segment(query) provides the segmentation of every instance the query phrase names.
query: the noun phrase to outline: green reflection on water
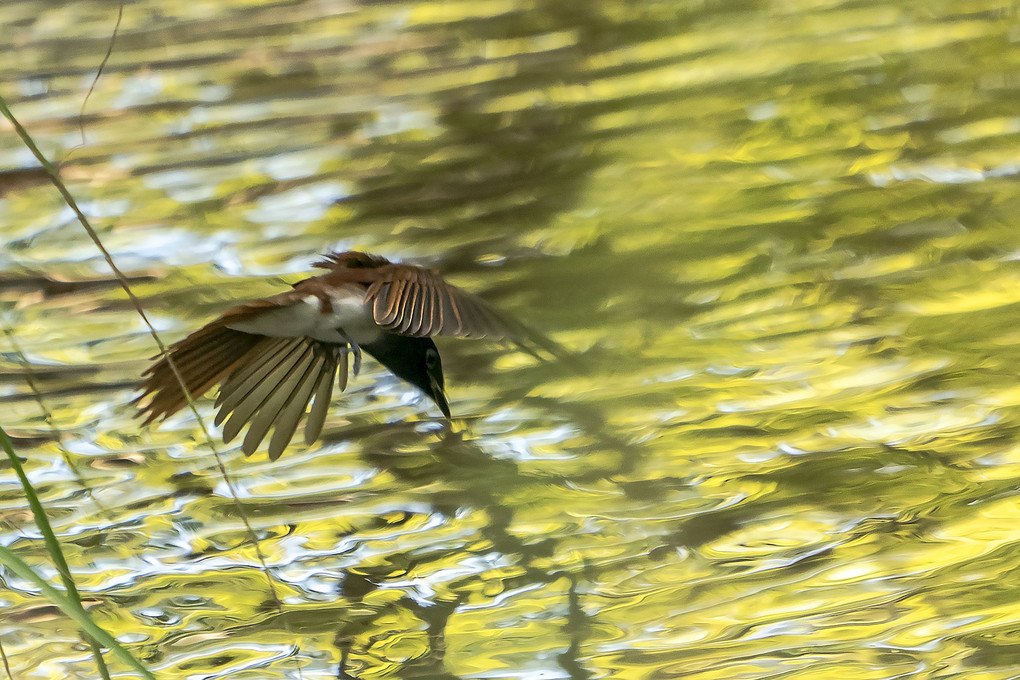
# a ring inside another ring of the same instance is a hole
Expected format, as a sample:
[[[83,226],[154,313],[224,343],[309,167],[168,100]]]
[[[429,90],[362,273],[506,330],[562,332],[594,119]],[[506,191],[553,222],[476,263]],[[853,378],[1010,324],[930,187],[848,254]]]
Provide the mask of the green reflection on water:
[[[574,348],[586,367],[579,374],[489,345],[451,342],[441,345],[459,432],[444,435],[429,422],[426,409],[373,365],[336,401],[321,447],[292,447],[278,463],[228,450],[228,463],[285,605],[276,611],[232,501],[190,415],[140,433],[126,402],[152,345],[95,252],[51,191],[30,172],[0,177],[0,302],[26,359],[3,349],[3,420],[18,442],[98,620],[171,676],[334,677],[341,657],[356,677],[452,677],[1014,677],[1019,613],[1008,575],[1015,571],[1018,263],[1016,7],[991,0],[928,4],[811,2],[395,3],[368,5],[143,2],[128,6],[115,50],[82,119],[88,142],[80,148],[77,115],[115,16],[106,3],[9,3],[0,8],[0,79],[16,112],[55,159],[168,340],[181,337],[232,302],[267,295],[303,276],[315,255],[330,247],[355,247],[426,263]],[[83,673],[72,629],[8,581],[0,636],[18,678]],[[42,559],[16,490],[0,491],[6,541],[29,561]],[[91,498],[74,485],[26,384],[31,374],[66,448],[89,480]],[[0,139],[0,169],[22,168],[26,155],[10,134]]]

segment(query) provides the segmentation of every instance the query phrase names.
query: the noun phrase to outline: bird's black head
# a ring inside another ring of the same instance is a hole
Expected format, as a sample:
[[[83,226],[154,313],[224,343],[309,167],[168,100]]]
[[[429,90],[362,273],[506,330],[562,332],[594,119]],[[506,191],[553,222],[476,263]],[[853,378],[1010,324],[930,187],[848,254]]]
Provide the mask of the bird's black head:
[[[446,398],[442,365],[438,351],[432,339],[427,337],[422,338],[402,336],[386,333],[379,341],[369,344],[362,344],[362,348],[374,357],[398,377],[416,386],[432,399],[447,418],[451,417],[449,406]]]

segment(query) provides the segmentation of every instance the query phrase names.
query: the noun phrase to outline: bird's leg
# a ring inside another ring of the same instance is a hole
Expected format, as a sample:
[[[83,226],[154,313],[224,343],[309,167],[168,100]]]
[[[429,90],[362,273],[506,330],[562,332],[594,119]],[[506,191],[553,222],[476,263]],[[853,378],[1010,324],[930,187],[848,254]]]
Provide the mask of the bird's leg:
[[[349,347],[348,352],[352,353],[354,358],[353,371],[354,375],[358,376],[360,370],[362,354],[361,349],[357,342],[350,337],[341,327],[337,327],[336,330],[339,335],[348,343]]]

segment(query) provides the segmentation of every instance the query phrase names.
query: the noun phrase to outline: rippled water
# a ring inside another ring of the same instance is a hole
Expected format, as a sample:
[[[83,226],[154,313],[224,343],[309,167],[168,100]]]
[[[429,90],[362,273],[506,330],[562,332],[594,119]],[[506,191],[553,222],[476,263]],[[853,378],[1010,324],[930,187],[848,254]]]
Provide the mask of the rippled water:
[[[0,90],[69,183],[166,341],[181,337],[236,301],[270,294],[301,278],[320,252],[351,247],[425,264],[549,334],[579,354],[580,371],[479,342],[441,343],[456,431],[444,432],[434,408],[372,364],[335,403],[320,445],[291,447],[278,462],[219,447],[270,570],[264,574],[209,447],[190,413],[141,431],[127,401],[155,346],[91,242],[5,123],[0,126],[0,299],[5,327],[0,423],[12,436],[49,511],[93,616],[163,678],[331,678],[343,667],[356,678],[1020,678],[1020,666],[1018,444],[1020,329],[1020,48],[1018,8],[1007,0],[643,2],[152,2],[129,3],[105,73],[78,116],[117,19],[113,2],[6,1],[0,8]],[[0,640],[16,678],[95,677],[76,630],[23,580],[2,571]],[[0,541],[53,574],[12,473],[0,473]]]

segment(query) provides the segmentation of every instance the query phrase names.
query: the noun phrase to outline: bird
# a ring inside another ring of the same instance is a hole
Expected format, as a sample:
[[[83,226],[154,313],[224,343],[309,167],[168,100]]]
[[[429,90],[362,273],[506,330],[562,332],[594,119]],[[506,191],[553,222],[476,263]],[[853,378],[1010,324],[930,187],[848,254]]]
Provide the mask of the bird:
[[[144,426],[174,414],[189,403],[180,381],[194,399],[219,384],[214,423],[222,426],[222,440],[229,444],[246,424],[250,425],[240,448],[246,456],[252,455],[273,427],[268,449],[269,460],[278,460],[291,441],[305,411],[304,442],[311,446],[321,433],[336,384],[345,391],[351,371],[358,376],[364,350],[396,376],[421,390],[449,421],[453,416],[446,396],[442,362],[432,336],[481,338],[512,343],[533,355],[566,356],[562,347],[474,295],[448,283],[434,270],[358,251],[330,252],[311,265],[328,271],[293,284],[290,290],[227,309],[219,317],[167,348],[142,374],[141,393],[133,402]]]

